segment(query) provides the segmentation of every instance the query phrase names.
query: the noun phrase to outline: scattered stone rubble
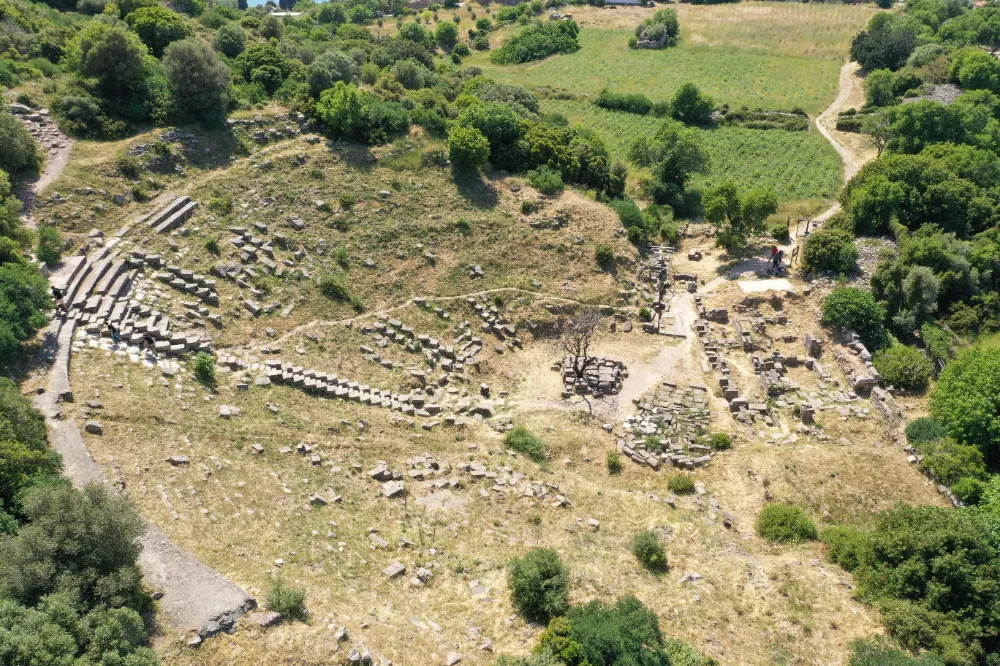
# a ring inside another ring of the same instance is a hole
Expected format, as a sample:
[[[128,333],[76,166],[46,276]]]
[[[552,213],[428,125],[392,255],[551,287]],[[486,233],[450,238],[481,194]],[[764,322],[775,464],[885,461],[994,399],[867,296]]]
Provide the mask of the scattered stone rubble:
[[[562,362],[554,364],[553,369],[561,372],[564,385],[563,398],[568,398],[574,395],[589,395],[598,396],[616,395],[621,391],[623,379],[628,376],[626,366],[620,361],[599,357],[592,357],[587,360],[582,377],[577,377],[573,356],[566,356]]]
[[[872,356],[860,339],[857,333],[852,330],[844,330],[843,335],[843,345],[848,349],[850,353],[858,357],[862,363],[861,367],[847,359],[839,350],[834,350],[834,357],[842,367],[854,391],[868,393],[879,384],[881,377],[872,362]]]
[[[60,149],[68,145],[69,139],[61,133],[47,109],[34,109],[22,104],[14,103],[9,106],[10,112],[15,115],[38,142],[46,149],[48,158],[52,159]]]
[[[655,470],[660,468],[661,463],[685,469],[691,469],[708,464],[712,455],[711,447],[697,443],[698,436],[704,434],[711,418],[706,387],[698,385],[679,387],[675,382],[665,381],[650,394],[634,400],[638,410],[637,415],[628,417],[617,433],[617,450],[638,464],[645,465]]]
[[[409,482],[432,493],[448,490],[458,491],[478,482],[484,482],[486,486],[480,486],[477,494],[486,499],[500,496],[514,498],[529,498],[550,503],[552,507],[563,508],[570,506],[570,502],[558,484],[533,479],[507,465],[496,465],[491,468],[485,463],[474,459],[454,467],[429,455],[422,455],[406,460],[406,472],[391,469],[386,461],[378,461],[375,467],[367,472],[368,476],[382,485],[383,496],[390,498],[401,497],[405,492],[403,484]]]

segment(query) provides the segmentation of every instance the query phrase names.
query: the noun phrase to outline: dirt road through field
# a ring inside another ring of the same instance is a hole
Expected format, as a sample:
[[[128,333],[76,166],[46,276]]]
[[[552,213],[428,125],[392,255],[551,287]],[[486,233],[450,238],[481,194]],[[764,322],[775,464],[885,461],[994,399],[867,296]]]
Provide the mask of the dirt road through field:
[[[862,152],[855,146],[849,145],[838,136],[835,127],[838,114],[842,111],[858,105],[859,99],[863,102],[862,79],[858,74],[860,67],[857,62],[848,62],[841,68],[839,80],[839,91],[835,100],[815,119],[815,126],[839,154],[844,166],[844,182],[848,182],[873,155],[868,151]],[[838,201],[824,212],[814,218],[814,222],[824,222],[835,214],[842,208]]]

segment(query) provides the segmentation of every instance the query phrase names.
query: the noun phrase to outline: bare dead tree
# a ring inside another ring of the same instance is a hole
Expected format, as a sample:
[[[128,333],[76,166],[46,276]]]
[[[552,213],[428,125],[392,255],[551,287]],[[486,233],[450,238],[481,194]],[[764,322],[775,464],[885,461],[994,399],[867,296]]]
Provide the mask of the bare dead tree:
[[[589,354],[589,348],[594,334],[601,321],[600,313],[595,309],[587,309],[568,321],[563,329],[560,341],[562,347],[569,356],[571,360],[574,373],[577,379],[582,379],[588,367],[594,363],[596,359]]]

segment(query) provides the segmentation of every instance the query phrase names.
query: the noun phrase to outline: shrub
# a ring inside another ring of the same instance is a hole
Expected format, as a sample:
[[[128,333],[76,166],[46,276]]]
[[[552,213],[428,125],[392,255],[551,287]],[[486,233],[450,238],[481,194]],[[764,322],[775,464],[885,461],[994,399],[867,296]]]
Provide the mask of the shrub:
[[[629,94],[619,93],[614,93],[606,89],[603,89],[593,103],[597,106],[608,110],[619,111],[641,115],[646,115],[651,111],[653,104],[646,96],[640,93]]]
[[[474,169],[478,169],[485,165],[490,155],[490,146],[488,140],[477,128],[470,126],[454,125],[448,135],[449,147],[449,156],[452,162],[459,166]]]
[[[968,505],[977,505],[982,501],[987,490],[987,486],[981,479],[966,477],[961,479],[952,486],[951,489],[957,498],[964,503]]]
[[[790,241],[790,235],[787,223],[776,222],[769,225],[768,233],[777,241],[782,244],[788,244]]]
[[[121,155],[116,160],[116,169],[118,173],[126,178],[133,180],[138,180],[141,176],[143,170],[143,166],[141,162],[137,157],[130,155]]]
[[[543,194],[550,195],[557,193],[563,189],[564,185],[561,173],[544,164],[526,174],[529,184]]]
[[[958,443],[948,437],[919,443],[915,447],[923,456],[921,463],[922,469],[933,474],[935,478],[943,484],[951,486],[964,477],[980,478],[986,478],[986,467],[983,454],[976,446]]]
[[[351,291],[340,276],[329,274],[322,277],[319,282],[319,288],[321,293],[327,298],[333,301],[351,305],[357,312],[361,312],[364,308],[360,300]]]
[[[308,617],[308,611],[305,604],[306,592],[303,588],[287,586],[280,578],[274,580],[265,597],[265,604],[268,609],[275,611],[287,618],[305,622]]]
[[[914,347],[897,343],[874,354],[873,361],[875,367],[880,374],[883,383],[889,385],[908,390],[920,391],[926,388],[933,371],[933,366],[927,356]]]
[[[885,310],[875,299],[871,292],[853,287],[841,287],[833,290],[824,300],[822,307],[822,323],[854,330],[869,349],[874,352],[888,345],[888,335],[884,326]]]
[[[830,271],[836,274],[848,274],[854,271],[859,257],[859,253],[854,241],[854,236],[849,230],[837,227],[824,226],[812,233],[804,242],[802,252],[802,265],[808,272]]]
[[[606,463],[609,475],[620,475],[623,469],[622,460],[620,454],[616,451],[612,450],[607,452],[606,459]]]
[[[46,478],[58,475],[62,459],[47,444],[43,418],[26,397],[20,395],[16,384],[3,377],[0,381],[0,459],[3,463],[0,467],[0,524],[0,533],[4,533],[7,513],[21,514],[19,500],[22,490]]]
[[[680,495],[693,494],[695,491],[695,484],[692,478],[682,473],[676,473],[669,478],[667,485],[669,490],[674,493]]]
[[[57,229],[47,226],[41,226],[38,231],[37,258],[49,266],[53,266],[59,263],[62,253],[62,239]]]
[[[543,440],[532,433],[523,425],[519,425],[506,432],[505,439],[505,445],[510,449],[520,453],[532,460],[539,463],[543,462],[547,456],[547,448]]]
[[[579,28],[573,20],[535,24],[527,27],[519,33],[507,39],[500,48],[496,49],[491,55],[491,61],[496,64],[517,64],[542,59],[558,53],[571,53],[579,50],[580,45],[577,39]]]
[[[763,538],[771,542],[794,543],[817,539],[817,530],[811,519],[799,507],[789,504],[771,504],[762,509],[757,518],[756,527],[758,534]]]
[[[610,205],[618,215],[623,226],[627,228],[637,227],[642,228],[645,224],[645,219],[637,204],[630,198],[627,197],[613,200]]]
[[[631,551],[638,561],[647,569],[654,572],[662,572],[668,568],[667,558],[663,547],[655,533],[651,531],[641,531],[634,534],[631,543]]]
[[[33,337],[37,331],[47,324],[47,318],[43,312],[53,306],[49,296],[47,280],[39,274],[36,267],[23,263],[8,262],[0,266],[0,313],[4,313],[0,320],[0,364],[12,360],[22,353],[21,343]],[[0,180],[0,186],[5,181]]]
[[[568,597],[568,574],[555,550],[543,548],[530,549],[524,556],[511,560],[508,570],[508,584],[513,604],[524,617],[530,621],[547,621],[551,618],[564,614],[569,606]]]
[[[21,394],[16,383],[5,377],[0,377],[0,441],[7,441],[16,442],[36,451],[48,451],[47,434],[43,414],[34,407],[29,399]]]
[[[920,328],[920,337],[932,359],[936,362],[945,363],[951,360],[954,355],[954,345],[956,337],[953,333],[930,322],[924,322]]]
[[[848,571],[854,571],[858,566],[861,560],[862,552],[867,546],[866,533],[852,526],[845,525],[843,526],[832,526],[823,530],[820,539],[827,547],[827,555],[830,560]]]
[[[714,433],[710,439],[710,445],[715,451],[729,450],[732,446],[732,439],[730,435],[726,433]]]
[[[211,354],[204,352],[200,352],[194,356],[192,361],[193,371],[197,380],[203,384],[208,385],[212,385],[216,382],[215,365],[215,360]]]
[[[596,600],[583,606],[570,609],[567,615],[569,641],[579,646],[579,660],[571,663],[582,664],[600,664],[608,666],[628,666],[639,664],[646,666],[670,666],[671,662],[664,649],[664,642],[657,615],[632,596],[622,597],[615,605]]]
[[[5,108],[0,110],[0,144],[4,147],[0,154],[0,169],[10,174],[16,174],[23,171],[33,171],[39,167],[41,159],[32,136],[24,126],[10,113]]]
[[[615,261],[615,256],[613,248],[607,244],[598,244],[595,249],[595,260],[600,268],[604,270],[610,270],[614,267]]]
[[[923,417],[914,420],[907,425],[905,432],[909,443],[915,445],[934,440],[945,438],[948,434],[947,429],[941,424],[932,418],[927,417]]]
[[[946,428],[950,436],[957,441],[972,444],[980,448],[986,457],[991,459],[997,456],[1000,442],[1000,412],[995,408],[1000,402],[1000,348],[973,348],[959,354],[957,358],[946,366],[931,394],[930,409],[932,417]]]
[[[206,250],[211,254],[217,256],[221,255],[221,250],[219,244],[217,236],[211,236],[206,240],[205,245]]]
[[[674,118],[684,123],[698,125],[705,125],[711,122],[714,109],[714,101],[706,95],[702,94],[694,83],[686,83],[679,88],[671,100],[671,109]]]
[[[875,637],[855,640],[851,645],[851,652],[849,658],[848,666],[944,666],[944,663],[938,655],[932,652],[923,653],[916,657],[912,657],[905,652],[895,647],[885,637],[877,636]]]

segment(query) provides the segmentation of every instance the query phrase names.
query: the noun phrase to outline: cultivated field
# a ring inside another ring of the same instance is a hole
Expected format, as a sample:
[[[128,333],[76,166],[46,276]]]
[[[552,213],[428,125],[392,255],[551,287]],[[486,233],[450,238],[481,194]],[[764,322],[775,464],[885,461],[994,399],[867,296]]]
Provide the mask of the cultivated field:
[[[790,132],[782,130],[753,130],[735,127],[721,127],[697,131],[710,158],[709,173],[697,176],[694,180],[697,185],[712,186],[727,178],[745,186],[766,185],[773,189],[781,201],[826,200],[834,198],[840,186],[842,166],[838,154],[814,127],[807,132]],[[543,103],[544,110],[562,113],[573,123],[579,123],[598,132],[607,143],[609,150],[620,159],[624,159],[631,141],[640,136],[651,136],[662,121],[651,116],[641,116],[604,110],[587,102],[560,100],[548,100]]]
[[[819,113],[836,95],[839,68],[846,58],[851,38],[875,12],[871,7],[813,4],[753,2],[710,6],[678,5],[682,41],[675,47],[657,51],[628,49],[627,40],[635,26],[652,13],[653,9],[621,9],[571,8],[575,19],[581,24],[580,51],[518,66],[494,66],[486,54],[477,55],[467,61],[483,68],[492,77],[533,88],[590,97],[606,87],[618,92],[642,92],[655,101],[666,99],[682,84],[692,82],[721,103],[740,106],[786,109],[799,106],[812,116]],[[519,27],[499,31],[490,39],[497,44]]]

